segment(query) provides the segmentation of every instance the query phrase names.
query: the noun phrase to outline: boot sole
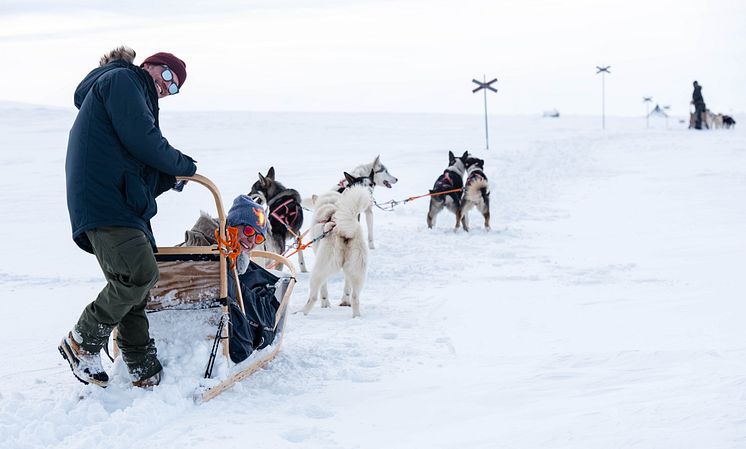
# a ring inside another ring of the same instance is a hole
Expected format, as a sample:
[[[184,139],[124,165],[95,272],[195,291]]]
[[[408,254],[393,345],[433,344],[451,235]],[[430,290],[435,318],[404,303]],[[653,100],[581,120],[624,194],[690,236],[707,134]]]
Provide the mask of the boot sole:
[[[58,348],[59,352],[68,364],[75,378],[85,385],[92,384],[96,385],[100,387],[105,388],[108,386],[108,382],[104,382],[91,378],[87,378],[85,379],[78,375],[73,365],[73,360],[77,360],[72,353],[72,351],[67,344],[64,338]]]

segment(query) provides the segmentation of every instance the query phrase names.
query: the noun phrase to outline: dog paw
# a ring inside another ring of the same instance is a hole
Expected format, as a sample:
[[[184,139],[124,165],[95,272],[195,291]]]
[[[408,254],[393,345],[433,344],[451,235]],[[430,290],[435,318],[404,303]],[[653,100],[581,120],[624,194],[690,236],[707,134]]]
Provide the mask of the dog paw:
[[[329,308],[330,306],[330,302],[326,299],[322,299],[321,306],[323,308]]]
[[[339,306],[344,307],[350,307],[351,305],[352,304],[348,301],[342,300],[339,305]]]
[[[375,245],[374,245],[373,241],[369,241],[368,243],[369,249],[375,249]]]

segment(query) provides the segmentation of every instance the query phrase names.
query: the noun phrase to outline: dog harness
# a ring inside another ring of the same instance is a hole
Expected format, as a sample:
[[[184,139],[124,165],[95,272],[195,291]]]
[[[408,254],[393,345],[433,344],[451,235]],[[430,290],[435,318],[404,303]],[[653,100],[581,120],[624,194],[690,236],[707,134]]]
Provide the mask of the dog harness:
[[[462,188],[463,186],[462,178],[456,173],[446,169],[443,174],[439,176],[434,185],[433,189],[430,190],[430,193],[444,192],[445,191]],[[453,192],[443,195],[450,197],[457,202],[460,200],[461,192]],[[437,199],[438,197],[433,197]]]
[[[293,197],[289,197],[278,206],[274,206],[270,205],[270,209],[271,211],[270,216],[290,229],[297,229],[296,225],[299,224],[299,221],[302,217],[302,207]]]

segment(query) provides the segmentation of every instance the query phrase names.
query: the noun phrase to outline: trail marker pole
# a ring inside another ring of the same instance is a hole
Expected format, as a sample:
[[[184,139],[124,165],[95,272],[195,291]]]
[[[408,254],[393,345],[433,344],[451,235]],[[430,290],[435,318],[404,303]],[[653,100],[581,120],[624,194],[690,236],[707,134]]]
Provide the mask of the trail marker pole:
[[[475,79],[471,81],[479,86],[471,91],[475,93],[480,90],[484,90],[484,100],[485,122],[486,149],[489,150],[488,124],[487,103],[487,89],[497,93],[497,89],[491,86],[493,83],[497,82],[497,78],[494,79],[488,82],[486,80],[486,75],[483,75],[483,81],[481,82]]]
[[[643,101],[646,105],[646,128],[649,128],[649,113],[650,115],[649,109],[649,105],[652,101],[652,98],[654,97],[643,97]]]
[[[668,116],[668,112],[670,109],[670,105],[664,105],[663,108],[665,113],[666,123],[666,129],[669,129]]]
[[[602,74],[602,129],[605,129],[605,75],[606,73],[610,74],[610,66],[600,67],[596,66],[597,70],[596,74]]]

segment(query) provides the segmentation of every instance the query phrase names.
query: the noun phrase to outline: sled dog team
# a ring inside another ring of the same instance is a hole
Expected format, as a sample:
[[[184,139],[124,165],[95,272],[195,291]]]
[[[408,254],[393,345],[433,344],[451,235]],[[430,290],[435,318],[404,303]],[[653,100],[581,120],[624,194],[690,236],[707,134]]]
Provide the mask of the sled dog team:
[[[286,252],[288,239],[293,239],[297,247],[300,243],[304,208],[313,210],[312,221],[305,240],[318,239],[312,246],[315,254],[315,264],[311,274],[309,298],[302,311],[308,315],[321,294],[321,307],[330,307],[327,279],[332,275],[341,271],[344,275],[344,288],[339,306],[351,306],[353,317],[360,316],[360,294],[366,277],[368,261],[368,250],[375,248],[373,226],[373,191],[378,186],[389,188],[399,180],[388,171],[378,155],[372,163],[363,164],[344,174],[344,178],[325,193],[302,199],[298,191],[286,187],[275,178],[275,168],[271,166],[266,175],[260,173],[248,196],[268,209],[269,227],[264,249],[281,254]],[[456,215],[455,230],[462,226],[467,232],[469,228],[468,212],[475,207],[483,216],[485,229],[490,230],[489,185],[484,169],[484,161],[465,152],[459,157],[449,151],[449,164],[429,192],[430,204],[427,219],[428,228],[433,228],[437,215],[445,208]],[[302,273],[307,271],[303,253],[300,249],[297,253]],[[359,218],[364,212],[367,229],[367,243]]]

